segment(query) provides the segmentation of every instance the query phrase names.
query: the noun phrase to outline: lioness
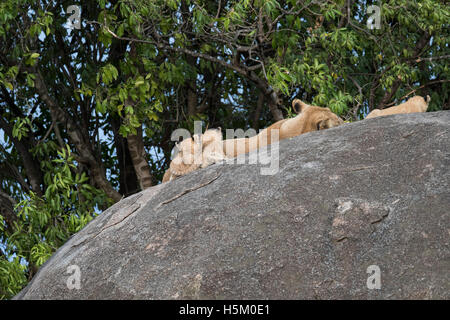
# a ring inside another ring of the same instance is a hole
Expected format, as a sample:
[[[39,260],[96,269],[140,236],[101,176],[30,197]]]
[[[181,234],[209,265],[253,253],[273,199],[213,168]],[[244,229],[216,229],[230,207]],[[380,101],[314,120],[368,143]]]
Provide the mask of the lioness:
[[[223,141],[224,152],[227,157],[236,157],[237,155],[247,153],[259,148],[266,146],[276,141],[294,137],[304,133],[335,127],[343,124],[343,120],[341,119],[328,108],[309,105],[299,99],[295,99],[292,103],[292,107],[298,115],[293,118],[281,120],[264,129],[258,135],[248,138],[227,139]],[[273,130],[278,130],[278,138],[272,136]]]
[[[191,138],[187,138],[177,145],[178,153],[171,162],[169,168],[165,173],[162,181],[163,183],[169,181],[198,169],[202,168],[220,161],[225,158],[222,145],[222,135],[221,128],[213,129],[206,130],[204,134],[200,135],[196,134]]]
[[[223,141],[221,128],[220,128],[206,130],[202,137],[201,144],[202,142],[202,156],[201,163],[200,167],[203,168],[220,161],[226,158],[223,149]]]
[[[198,136],[194,135],[194,139],[190,137],[185,139],[179,143],[176,143],[176,145],[178,152],[174,158],[170,163],[169,167],[166,171],[163,177],[162,181],[163,183],[174,179],[179,176],[186,174],[193,171],[197,169],[200,165],[194,160],[198,154],[200,149]]]
[[[420,112],[426,112],[431,99],[429,95],[427,95],[426,100],[421,96],[415,96],[411,98],[405,102],[399,105],[388,108],[382,110],[378,109],[371,111],[365,119],[388,115],[397,114],[413,113]]]

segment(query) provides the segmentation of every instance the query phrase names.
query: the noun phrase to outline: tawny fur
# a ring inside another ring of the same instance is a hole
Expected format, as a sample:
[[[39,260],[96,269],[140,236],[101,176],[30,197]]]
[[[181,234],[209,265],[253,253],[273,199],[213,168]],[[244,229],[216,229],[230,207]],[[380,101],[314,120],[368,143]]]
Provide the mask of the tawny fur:
[[[241,154],[247,153],[265,146],[277,141],[297,136],[308,132],[327,129],[341,125],[344,122],[328,108],[313,106],[307,104],[296,98],[292,103],[293,108],[299,114],[293,118],[281,120],[262,130],[258,135],[248,138],[227,139],[223,141],[224,151],[226,156],[231,158]],[[278,130],[278,140],[273,133],[273,130]]]
[[[427,95],[426,100],[421,96],[415,96],[411,98],[405,102],[399,105],[388,108],[382,110],[376,109],[369,113],[365,119],[395,114],[404,114],[409,113],[426,112],[428,108],[429,103],[431,99],[429,95]]]
[[[222,133],[220,128],[217,129],[211,129],[206,131],[202,136],[202,159],[200,167],[203,168],[215,163],[219,162],[226,158],[223,149],[223,142]]]
[[[165,172],[163,176],[162,183],[164,183],[174,179],[175,177],[176,176],[172,176],[172,174],[170,170],[170,168],[168,168]]]
[[[164,174],[162,182],[166,182],[201,168],[203,168],[220,161],[225,158],[222,145],[222,135],[220,127],[219,129],[212,129],[206,130],[204,134],[200,135],[196,135],[192,138],[184,139],[181,143],[177,145],[178,149],[178,153],[175,158],[171,161],[169,169]]]

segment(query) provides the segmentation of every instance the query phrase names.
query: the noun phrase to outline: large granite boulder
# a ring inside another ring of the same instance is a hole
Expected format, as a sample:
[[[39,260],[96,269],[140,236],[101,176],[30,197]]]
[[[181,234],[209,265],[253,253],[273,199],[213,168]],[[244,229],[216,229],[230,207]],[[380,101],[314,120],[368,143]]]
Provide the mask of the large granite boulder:
[[[450,299],[449,269],[450,193],[450,111],[421,114],[397,115],[366,120],[323,131],[310,133],[280,142],[279,150],[279,171],[272,175],[261,175],[262,164],[217,164],[192,173],[171,182],[153,187],[119,202],[103,213],[61,247],[42,267],[32,281],[16,298],[23,299],[385,299]]]

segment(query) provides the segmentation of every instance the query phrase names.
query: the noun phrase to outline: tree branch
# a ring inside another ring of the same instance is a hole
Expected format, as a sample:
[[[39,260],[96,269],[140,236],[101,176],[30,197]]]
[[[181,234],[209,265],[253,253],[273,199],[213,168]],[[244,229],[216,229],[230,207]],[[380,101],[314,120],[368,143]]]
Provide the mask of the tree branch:
[[[81,161],[88,164],[91,172],[90,173],[98,188],[102,189],[107,195],[109,197],[115,201],[119,201],[122,197],[112,186],[106,178],[104,170],[101,161],[97,160],[94,153],[90,142],[85,140],[81,131],[72,119],[50,96],[43,77],[38,69],[34,67],[33,72],[35,75],[35,87],[41,99],[46,103],[50,110],[51,115],[54,122],[58,122],[65,123],[67,128],[67,133],[71,142],[75,145]]]
[[[436,81],[432,81],[423,85],[422,85],[415,89],[411,91],[399,99],[400,101],[404,99],[410,95],[418,90],[419,90],[425,87],[439,83],[443,83],[450,82],[450,80],[438,80]],[[386,105],[386,107],[387,107],[391,106],[395,104],[395,101]]]
[[[8,135],[17,150],[21,156],[22,162],[26,170],[27,176],[33,190],[37,195],[42,196],[43,192],[42,188],[43,182],[43,176],[38,163],[36,161],[29,150],[31,149],[31,146],[27,144],[25,140],[20,140],[13,136],[13,126],[1,117],[0,116],[0,127],[4,130],[6,135]]]
[[[5,220],[7,224],[6,227],[8,232],[13,232],[13,230],[14,222],[18,221],[18,217],[16,215],[14,211],[14,208],[17,204],[15,200],[10,196],[7,193],[3,192],[0,188],[0,213]]]
[[[377,107],[378,109],[382,109],[386,107],[387,104],[392,98],[400,86],[402,82],[402,80],[400,79],[396,79],[392,86],[391,90],[387,92],[386,92],[384,96],[380,102]],[[431,36],[428,32],[424,32],[424,33],[418,42],[417,41],[416,47],[414,51],[413,57],[418,57],[423,49],[429,41],[429,40]]]
[[[186,48],[175,47],[165,44],[161,41],[145,40],[119,36],[109,29],[107,25],[94,21],[88,21],[87,24],[98,24],[104,27],[107,32],[111,34],[115,38],[124,41],[152,44],[158,48],[185,54],[212,62],[224,67],[235,71],[241,75],[254,82],[261,89],[262,89],[270,101],[269,106],[270,109],[275,121],[284,119],[282,112],[278,107],[281,104],[278,95],[268,83],[263,80],[252,71],[245,67],[240,67],[234,64],[227,63],[226,61],[203,53],[196,52]]]

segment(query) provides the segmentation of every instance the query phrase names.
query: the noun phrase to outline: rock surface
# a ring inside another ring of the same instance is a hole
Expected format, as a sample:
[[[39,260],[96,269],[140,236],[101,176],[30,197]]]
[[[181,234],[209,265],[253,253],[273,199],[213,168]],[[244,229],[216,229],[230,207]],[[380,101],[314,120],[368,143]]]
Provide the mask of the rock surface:
[[[366,120],[323,131],[309,133],[280,143],[279,172],[273,175],[262,175],[260,169],[269,165],[255,164],[217,164],[190,174],[171,182],[153,187],[119,202],[95,219],[54,254],[16,299],[434,299],[450,299],[449,259],[450,205],[450,111],[422,114],[397,115]],[[373,264],[380,268],[381,289],[368,289],[367,280],[376,276],[367,272]],[[73,264],[79,268],[80,289],[69,289],[67,283],[73,281]]]

